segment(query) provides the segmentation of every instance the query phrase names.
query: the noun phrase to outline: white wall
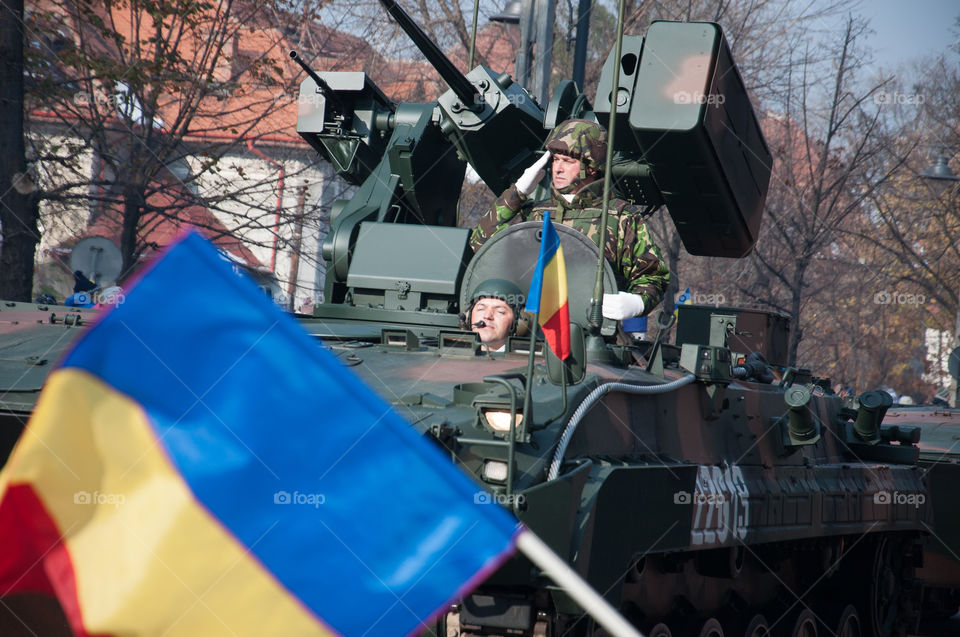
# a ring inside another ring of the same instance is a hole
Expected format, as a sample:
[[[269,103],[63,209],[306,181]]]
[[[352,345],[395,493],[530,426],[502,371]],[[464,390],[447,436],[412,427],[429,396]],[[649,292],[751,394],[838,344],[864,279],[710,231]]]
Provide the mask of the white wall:
[[[285,176],[277,243],[275,292],[279,302],[285,304],[291,270],[292,243],[299,188],[306,188],[303,210],[304,214],[295,303],[297,309],[307,301],[322,302],[325,271],[321,253],[322,243],[329,228],[329,209],[334,200],[351,189],[336,176],[329,164],[318,159],[315,152],[304,144],[301,148],[256,147],[260,152],[283,165]],[[173,173],[204,199],[224,226],[236,233],[264,266],[269,269],[272,258],[279,171],[277,167],[253,153],[245,146],[240,146],[233,153],[222,158],[215,171],[193,177],[200,169],[202,157],[192,156],[170,167]],[[87,186],[70,189],[71,202],[44,202],[41,206],[41,241],[37,254],[37,289],[56,289],[60,297],[72,291],[72,277],[68,269],[59,264],[52,248],[85,232],[90,219],[91,203],[86,197]],[[44,152],[79,158],[72,166],[50,162],[37,164],[36,168],[42,189],[52,190],[68,183],[88,183],[93,169],[93,153],[79,139],[44,131],[36,139]]]

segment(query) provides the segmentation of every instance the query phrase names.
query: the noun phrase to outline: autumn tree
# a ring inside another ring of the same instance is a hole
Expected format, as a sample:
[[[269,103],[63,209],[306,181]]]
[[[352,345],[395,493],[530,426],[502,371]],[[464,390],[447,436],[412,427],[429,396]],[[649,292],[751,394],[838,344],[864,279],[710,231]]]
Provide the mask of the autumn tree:
[[[311,33],[315,50],[325,48],[320,40],[334,32],[311,27],[316,14],[308,3],[292,14],[290,3],[56,0],[32,12],[28,23],[35,46],[27,60],[32,151],[43,187],[39,195],[48,205],[47,229],[68,227],[65,237],[102,218],[118,226],[125,274],[135,266],[140,255],[152,248],[143,242],[150,225],[180,220],[191,207],[202,206],[228,222],[210,225],[206,230],[266,245],[276,241],[278,224],[275,215],[288,213],[275,204],[278,173],[291,182],[313,159],[290,163],[306,150],[294,134],[296,90],[303,73],[286,57],[292,41],[302,40],[304,29]],[[278,143],[290,156],[267,158],[273,168],[259,178],[246,174],[234,157],[259,155],[257,143]]]
[[[914,86],[891,85],[883,95],[887,129],[885,135],[886,162],[897,167],[892,176],[869,196],[869,214],[856,232],[856,239],[871,251],[870,267],[885,274],[887,283],[883,290],[884,310],[923,330],[926,326],[935,333],[949,335],[950,347],[960,346],[960,248],[955,240],[960,230],[960,181],[925,178],[935,161],[947,162],[960,151],[960,125],[955,106],[956,96],[960,88],[960,57],[955,53],[940,57],[922,67],[919,80]],[[914,340],[922,341],[924,335],[913,333]],[[952,170],[958,169],[954,160]]]

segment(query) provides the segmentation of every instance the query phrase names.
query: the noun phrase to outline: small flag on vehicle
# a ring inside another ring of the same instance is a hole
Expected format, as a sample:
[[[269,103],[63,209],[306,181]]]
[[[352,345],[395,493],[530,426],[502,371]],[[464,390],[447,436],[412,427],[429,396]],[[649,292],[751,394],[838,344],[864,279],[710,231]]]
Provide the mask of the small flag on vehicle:
[[[536,314],[548,345],[559,359],[564,360],[570,355],[570,325],[565,262],[562,246],[547,211],[544,217],[539,256],[527,298],[526,309],[528,313]]]

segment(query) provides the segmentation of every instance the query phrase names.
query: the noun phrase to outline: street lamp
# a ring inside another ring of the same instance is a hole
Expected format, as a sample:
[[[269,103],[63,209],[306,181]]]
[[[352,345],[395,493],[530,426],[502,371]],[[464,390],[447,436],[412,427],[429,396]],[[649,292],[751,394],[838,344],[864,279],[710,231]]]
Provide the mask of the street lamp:
[[[954,183],[960,181],[960,177],[954,174],[949,165],[949,158],[946,147],[940,147],[938,154],[933,164],[918,175],[922,178],[938,181],[944,186],[949,187]],[[950,373],[953,377],[954,387],[952,407],[960,407],[960,380],[956,363],[960,357],[960,291],[958,291],[958,307],[955,320],[954,349],[950,356]]]
[[[949,158],[945,148],[941,148],[939,153],[933,165],[930,166],[919,175],[923,178],[945,181],[960,181],[960,178],[955,175],[950,167],[948,162]]]
[[[519,0],[512,0],[506,4],[506,5],[501,13],[491,17],[489,21],[510,24],[519,24],[520,20],[522,4]]]

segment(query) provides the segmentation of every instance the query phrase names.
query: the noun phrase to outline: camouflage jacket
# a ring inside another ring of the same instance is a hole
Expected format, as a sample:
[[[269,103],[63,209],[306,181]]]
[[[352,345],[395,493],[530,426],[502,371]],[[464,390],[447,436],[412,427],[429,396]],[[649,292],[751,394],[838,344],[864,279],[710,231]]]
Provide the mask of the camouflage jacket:
[[[642,219],[641,209],[622,200],[611,199],[608,212],[608,229],[606,237],[605,257],[611,264],[621,289],[642,296],[646,315],[659,303],[669,282],[670,273],[661,258],[659,250],[651,241]],[[552,220],[579,230],[598,243],[602,203],[603,181],[596,181],[585,187],[569,203],[551,186],[551,200],[536,203],[528,201],[512,186],[497,199],[493,208],[482,216],[477,227],[471,235],[470,244],[475,251],[492,235],[514,223],[542,220],[544,211],[550,210]]]

